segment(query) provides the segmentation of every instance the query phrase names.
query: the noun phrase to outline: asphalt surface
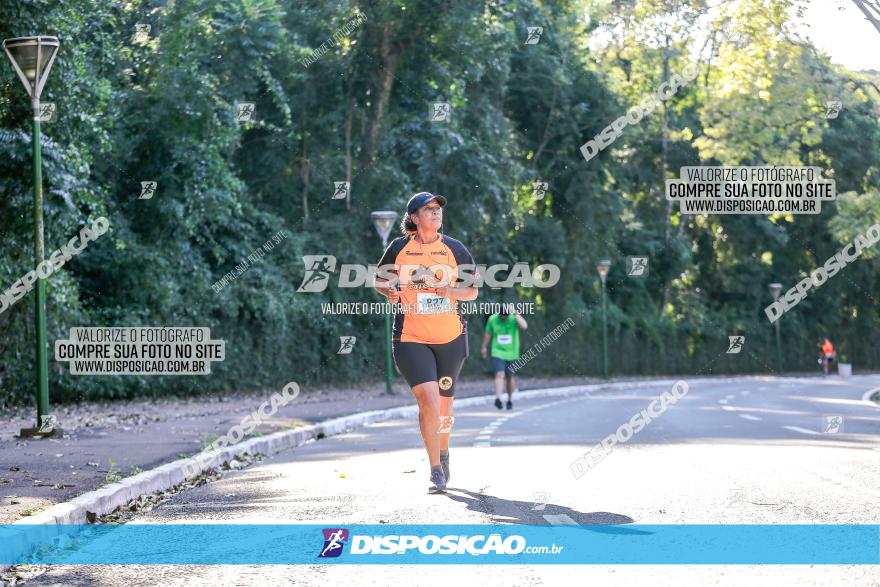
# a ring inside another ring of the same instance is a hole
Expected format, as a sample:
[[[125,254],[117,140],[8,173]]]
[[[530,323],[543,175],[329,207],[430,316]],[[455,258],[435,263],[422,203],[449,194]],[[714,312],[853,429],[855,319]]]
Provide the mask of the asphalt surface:
[[[34,426],[32,407],[0,411],[0,524],[12,523],[93,490],[118,477],[127,477],[199,452],[214,439],[226,433],[277,391],[280,387],[256,393],[219,394],[187,399],[148,399],[108,402],[91,402],[54,406],[52,410],[65,432],[62,439],[21,440],[17,437],[20,429]],[[387,395],[382,383],[353,388],[312,389],[307,386],[295,401],[279,409],[274,416],[263,421],[254,433],[263,435],[355,413],[412,404],[412,395],[401,378],[394,385],[395,395]],[[522,389],[566,386],[597,382],[586,378],[559,378],[521,377],[518,381]],[[491,379],[472,378],[457,384],[458,397],[485,396],[494,387]]]
[[[386,422],[306,445],[174,497],[170,502],[136,519],[139,523],[206,523],[401,524],[405,523],[644,524],[880,524],[880,408],[863,398],[868,390],[880,387],[880,375],[848,378],[744,378],[722,381],[690,380],[688,394],[578,480],[569,469],[572,462],[670,387],[663,385],[565,398],[516,401],[512,412],[491,407],[458,410],[451,448],[452,478],[448,495],[428,495],[428,463],[413,419]],[[550,566],[424,565],[414,566],[51,566],[25,585],[316,585],[337,584],[386,585],[397,579],[411,584],[556,585],[596,581],[600,584],[798,585],[813,584],[880,585],[879,566],[638,565]]]

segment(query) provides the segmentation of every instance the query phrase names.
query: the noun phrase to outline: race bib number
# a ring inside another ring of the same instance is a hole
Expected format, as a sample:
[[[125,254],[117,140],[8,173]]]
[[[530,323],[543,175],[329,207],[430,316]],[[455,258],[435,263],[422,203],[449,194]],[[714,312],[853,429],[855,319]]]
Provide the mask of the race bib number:
[[[512,334],[498,334],[497,337],[497,343],[503,345],[510,344],[513,342],[513,338]]]
[[[451,302],[449,298],[442,297],[432,293],[417,293],[417,314],[439,314],[451,312]]]

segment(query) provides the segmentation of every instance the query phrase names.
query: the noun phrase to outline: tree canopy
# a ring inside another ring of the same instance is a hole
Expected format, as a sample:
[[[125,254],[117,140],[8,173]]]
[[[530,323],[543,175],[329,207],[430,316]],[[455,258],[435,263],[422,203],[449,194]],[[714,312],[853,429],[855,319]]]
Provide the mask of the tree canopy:
[[[109,218],[111,230],[49,279],[49,342],[65,337],[72,326],[207,326],[226,343],[226,358],[209,377],[71,377],[64,363],[49,363],[53,396],[68,399],[178,394],[280,385],[288,381],[352,384],[383,378],[383,317],[324,315],[322,302],[379,300],[371,290],[329,288],[323,295],[296,293],[305,272],[302,255],[331,254],[344,263],[377,263],[382,247],[368,217],[371,210],[400,210],[415,191],[440,192],[450,200],[443,229],[467,245],[479,263],[556,263],[563,277],[553,289],[482,290],[480,301],[523,300],[537,304],[523,343],[527,346],[570,316],[577,325],[560,345],[522,372],[591,375],[601,373],[601,291],[595,268],[598,259],[611,259],[608,293],[611,371],[618,374],[773,372],[774,333],[764,314],[770,281],[792,286],[880,217],[880,115],[877,72],[854,72],[833,64],[792,26],[805,3],[795,0],[462,1],[135,0],[109,3],[86,0],[5,1],[0,7],[2,38],[51,33],[62,45],[42,98],[57,105],[55,119],[42,125],[47,251],[55,250],[98,215]],[[682,215],[664,199],[664,181],[687,165],[815,165],[836,181],[839,198],[816,215]],[[815,338],[830,334],[858,367],[880,365],[877,252],[873,250],[785,315],[781,327],[787,369],[815,368]],[[0,290],[33,268],[32,184],[29,103],[9,63],[0,71]],[[8,400],[32,397],[34,328],[31,295],[0,314],[0,384]],[[695,63],[700,74],[589,162],[579,147],[677,73]],[[216,293],[212,285],[281,229],[287,237],[264,258]],[[327,368],[343,334],[359,337],[347,369]],[[651,270],[644,280],[626,276],[626,257],[648,256]],[[747,354],[726,356],[727,335],[746,334]],[[446,122],[431,121],[432,104],[449,103],[451,115]],[[238,120],[237,103],[254,103],[253,118]],[[142,181],[158,182],[153,198],[139,199]],[[334,200],[334,181],[351,183],[347,197]],[[825,116],[829,99],[843,102],[839,117]],[[482,336],[483,318],[470,317],[471,337]],[[543,28],[538,42],[526,44],[530,26]],[[548,183],[544,198],[535,198],[533,183]],[[482,373],[479,361],[468,361],[464,373]]]

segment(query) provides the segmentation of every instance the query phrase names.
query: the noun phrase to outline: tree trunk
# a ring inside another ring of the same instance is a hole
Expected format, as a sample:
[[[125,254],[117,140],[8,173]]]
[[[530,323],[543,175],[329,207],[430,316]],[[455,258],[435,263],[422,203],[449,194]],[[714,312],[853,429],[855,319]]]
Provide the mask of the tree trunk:
[[[308,156],[308,133],[304,129],[303,136],[303,146],[301,162],[301,178],[303,182],[302,200],[304,220],[308,220],[309,216],[309,202],[308,197],[310,164]]]
[[[401,53],[401,46],[393,41],[395,30],[394,23],[388,22],[383,25],[382,37],[380,45],[380,54],[381,68],[376,77],[379,78],[378,90],[372,100],[372,112],[370,117],[369,130],[365,147],[362,152],[361,164],[365,165],[372,161],[376,153],[383,115],[388,105]]]
[[[664,198],[665,200],[665,185],[668,151],[668,113],[666,101],[662,101],[660,106],[661,110],[661,150],[660,171],[661,181],[663,185]],[[663,58],[663,83],[667,83],[669,78],[669,47],[670,39],[668,33],[665,38],[665,44]],[[668,247],[668,243],[670,236],[670,217],[672,213],[672,208],[673,202],[667,199],[665,215],[664,234],[664,242]],[[669,291],[669,286],[668,279],[664,281],[660,311],[661,316],[668,303]]]
[[[347,103],[347,111],[345,131],[345,158],[346,180],[349,186],[346,197],[346,208],[349,213],[351,210],[351,195],[353,187],[351,184],[352,178],[351,136],[354,106],[354,101],[349,90],[349,95]]]

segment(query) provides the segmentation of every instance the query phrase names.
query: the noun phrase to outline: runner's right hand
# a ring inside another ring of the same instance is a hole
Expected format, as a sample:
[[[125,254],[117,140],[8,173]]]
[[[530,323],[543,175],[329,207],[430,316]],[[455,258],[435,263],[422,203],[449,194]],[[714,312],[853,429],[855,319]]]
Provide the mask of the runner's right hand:
[[[398,289],[393,285],[388,286],[388,292],[387,299],[392,303],[397,303],[400,297],[400,293]]]

